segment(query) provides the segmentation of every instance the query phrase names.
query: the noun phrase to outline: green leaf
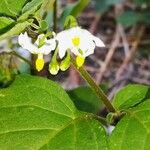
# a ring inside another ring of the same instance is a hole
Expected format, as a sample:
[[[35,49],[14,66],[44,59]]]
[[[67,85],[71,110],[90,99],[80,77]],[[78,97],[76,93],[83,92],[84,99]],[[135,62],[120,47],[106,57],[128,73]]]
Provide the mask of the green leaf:
[[[19,150],[27,150],[31,149],[38,150],[68,150],[75,149],[82,150],[86,149],[103,150],[107,150],[107,138],[106,133],[100,122],[96,118],[94,115],[77,111],[69,97],[63,89],[57,84],[49,80],[43,78],[37,77],[33,77],[29,75],[22,75],[17,77],[15,82],[8,88],[1,90],[0,91],[0,147],[2,150],[6,149]]]
[[[142,22],[148,25],[150,24],[150,18],[149,20],[150,16],[150,11],[148,10],[141,12],[141,22]]]
[[[106,12],[109,8],[110,6],[115,5],[122,2],[124,0],[95,0],[95,8],[97,12],[102,13]]]
[[[75,17],[77,17],[85,8],[88,4],[89,4],[90,0],[78,0],[78,2],[71,4],[70,4],[65,7],[61,17],[61,18],[63,25],[67,16],[71,15]]]
[[[144,4],[149,5],[150,5],[150,1],[148,0],[133,0],[135,4],[140,6]]]
[[[148,25],[150,24],[149,17],[150,17],[150,13],[149,10],[145,10],[140,12],[132,11],[126,11],[120,15],[117,19],[117,21],[123,25],[123,26],[128,27],[135,25],[138,23],[144,23]]]
[[[43,0],[33,0],[29,2],[23,7],[22,12],[24,13],[28,11],[32,11],[34,9],[38,7],[42,4]]]
[[[89,4],[90,0],[79,0],[77,4],[76,2],[76,4],[72,10],[70,15],[74,15],[72,16],[77,17],[85,8],[88,4]]]
[[[55,0],[50,0],[52,1],[46,0],[44,0],[42,4],[42,8],[43,10],[48,12],[53,10],[53,7]]]
[[[91,89],[92,88],[86,87],[80,87],[73,90],[69,91],[68,92],[68,93],[70,97],[73,101],[75,105],[79,110],[88,112],[93,113],[98,113],[102,107],[102,102],[100,102],[100,101],[96,96]]]
[[[148,87],[143,85],[133,84],[134,85],[129,85],[121,89],[115,96],[113,100],[113,103],[114,107],[121,110],[122,109],[126,109],[134,106],[142,101],[145,97],[148,91]]]
[[[0,17],[0,34],[1,34],[6,31],[10,29],[8,28],[10,28],[15,24],[15,20],[11,19],[12,18]]]
[[[110,136],[109,143],[109,150],[149,150],[150,148],[150,99],[148,100],[133,108],[134,109],[129,109],[126,115],[121,120],[117,125]]]
[[[64,25],[64,29],[67,29],[78,26],[77,20],[72,16],[70,15],[66,17]]]
[[[42,33],[48,29],[48,24],[46,20],[41,20],[39,23],[39,27],[37,28],[39,33]]]
[[[103,13],[109,9],[109,5],[107,4],[107,0],[96,0],[95,7],[97,12],[99,13]]]
[[[19,19],[20,20],[24,20],[25,19],[30,15],[34,15],[35,12],[39,9],[40,9],[40,6],[42,6],[42,2],[45,0],[32,0],[32,1],[28,3],[24,6],[22,10],[22,14]]]
[[[31,15],[35,15],[33,14],[39,9],[42,4],[43,0],[19,0],[19,2],[16,0],[1,0],[0,5],[0,40],[1,40],[10,36],[12,36],[18,34],[28,26],[26,25],[30,25],[30,23],[28,23],[29,18],[27,18]],[[17,28],[20,27],[21,27],[21,29]]]
[[[18,23],[12,28],[5,33],[0,36],[0,40],[1,40],[8,37],[12,36],[17,35],[21,32],[28,26],[32,23],[31,22],[25,21],[21,23]]]
[[[19,2],[16,0],[1,0],[0,5],[0,15],[8,16],[16,18],[21,12],[22,9],[25,4],[26,4],[27,0],[19,0]]]
[[[118,17],[117,16],[117,21],[123,25],[125,27],[129,27],[134,25],[138,22],[141,21],[141,17],[140,14],[134,11],[126,11],[123,13]]]

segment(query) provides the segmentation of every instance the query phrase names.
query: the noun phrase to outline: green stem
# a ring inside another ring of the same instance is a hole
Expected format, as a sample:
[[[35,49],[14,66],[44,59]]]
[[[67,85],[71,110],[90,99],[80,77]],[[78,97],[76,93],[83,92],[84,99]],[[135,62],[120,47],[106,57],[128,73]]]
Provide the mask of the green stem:
[[[116,112],[115,108],[113,106],[103,91],[95,82],[87,71],[82,67],[78,68],[76,65],[76,63],[73,57],[71,57],[71,61],[73,65],[78,71],[84,79],[90,86],[100,100],[103,101],[103,102],[108,110],[111,112]]]
[[[13,51],[6,54],[8,54],[13,55],[19,58],[30,65],[32,65],[30,61],[18,54],[17,52]]]
[[[55,0],[53,7],[54,8],[53,13],[53,29],[55,33],[57,30],[57,0]]]

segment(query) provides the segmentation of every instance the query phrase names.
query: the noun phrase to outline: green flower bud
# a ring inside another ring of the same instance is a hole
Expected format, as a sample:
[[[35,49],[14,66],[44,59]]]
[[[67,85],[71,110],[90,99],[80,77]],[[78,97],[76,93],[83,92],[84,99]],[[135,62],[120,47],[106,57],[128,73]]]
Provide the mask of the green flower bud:
[[[59,65],[57,61],[52,61],[49,65],[49,71],[52,75],[56,75],[58,73],[59,69]]]
[[[67,55],[65,59],[63,60],[62,61],[60,65],[60,69],[63,71],[66,71],[70,66],[70,51],[67,51]]]
[[[49,71],[52,75],[56,75],[58,73],[59,69],[59,65],[57,61],[57,57],[58,49],[57,47],[56,49],[53,56],[50,64],[49,65]]]

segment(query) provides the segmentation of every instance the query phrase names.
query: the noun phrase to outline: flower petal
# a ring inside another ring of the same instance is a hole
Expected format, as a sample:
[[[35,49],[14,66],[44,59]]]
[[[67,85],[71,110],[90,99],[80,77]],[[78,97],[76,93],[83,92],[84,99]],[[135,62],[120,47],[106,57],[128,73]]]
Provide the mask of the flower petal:
[[[34,53],[36,54],[37,52],[37,47],[33,44],[31,38],[27,35],[26,31],[24,34],[21,33],[18,38],[18,41],[19,43],[23,48],[28,50],[29,52]]]
[[[93,35],[88,31],[84,29],[79,29],[82,30],[83,35],[89,39],[93,40],[94,41],[96,46],[101,47],[105,47],[105,46],[102,40],[101,40],[97,37]]]
[[[84,36],[81,40],[80,49],[82,50],[84,58],[85,57],[86,57],[94,53],[95,45],[95,43],[90,39],[86,39]]]
[[[95,46],[102,47],[104,47],[105,46],[103,42],[98,38],[93,35],[88,31],[79,27],[74,27],[72,28],[61,32],[56,35],[56,39],[57,39],[59,43],[58,42],[59,54],[60,58],[63,58],[67,50],[67,49],[71,49],[71,52],[78,56],[88,57],[87,56],[94,53]],[[77,40],[74,42],[73,38]]]
[[[68,31],[67,33],[68,30],[64,31],[63,31],[57,34],[55,39],[58,41],[58,51],[59,49],[58,53],[60,58],[62,59],[64,57],[67,50],[68,49],[72,47],[71,42],[71,38],[69,36]]]
[[[44,45],[38,49],[38,53],[40,53],[46,55],[47,55],[56,48],[56,43],[55,39],[48,39],[50,40],[46,40],[46,41],[45,45]]]
[[[95,41],[96,46],[101,47],[105,47],[105,43],[104,45],[103,41],[96,37],[92,35],[93,37],[92,36],[94,43]]]

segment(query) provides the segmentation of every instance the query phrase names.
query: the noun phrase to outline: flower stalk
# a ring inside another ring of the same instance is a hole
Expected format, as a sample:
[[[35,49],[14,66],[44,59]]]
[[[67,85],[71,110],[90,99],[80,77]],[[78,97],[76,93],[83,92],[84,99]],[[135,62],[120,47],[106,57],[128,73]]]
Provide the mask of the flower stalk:
[[[53,30],[56,34],[57,28],[57,0],[55,0],[54,4],[53,5],[53,11],[54,9],[53,14]]]
[[[84,68],[83,66],[79,68],[76,64],[76,63],[73,57],[71,55],[71,62],[73,65],[81,75],[84,79],[90,86],[100,100],[103,101],[103,102],[108,110],[111,112],[116,112],[115,108],[113,106],[103,91],[95,82],[90,75]]]

